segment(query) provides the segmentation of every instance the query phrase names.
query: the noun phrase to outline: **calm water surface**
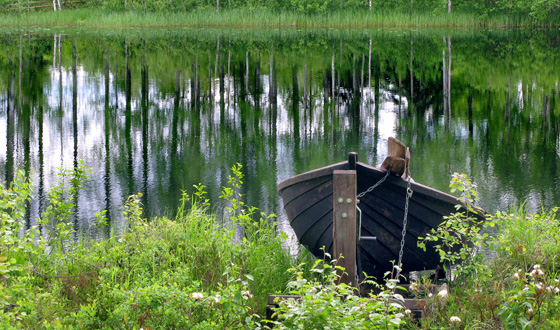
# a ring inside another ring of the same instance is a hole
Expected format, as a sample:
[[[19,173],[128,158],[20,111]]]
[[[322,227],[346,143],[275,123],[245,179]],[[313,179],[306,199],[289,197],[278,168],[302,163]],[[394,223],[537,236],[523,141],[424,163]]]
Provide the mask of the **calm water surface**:
[[[74,224],[83,230],[92,226],[95,211],[107,209],[112,222],[117,225],[122,221],[122,205],[127,196],[141,191],[147,217],[171,214],[178,204],[181,190],[192,191],[193,184],[204,183],[214,204],[221,205],[218,197],[233,164],[244,164],[246,203],[280,215],[281,228],[286,226],[276,187],[278,183],[292,175],[346,159],[348,151],[357,151],[361,161],[380,166],[387,152],[386,142],[389,135],[401,139],[412,151],[411,172],[416,181],[446,191],[452,172],[466,172],[478,183],[482,207],[490,211],[507,209],[510,205],[525,201],[532,212],[560,204],[560,50],[559,31],[428,32],[383,30],[369,31],[224,31],[220,30],[146,30],[98,31],[66,30],[0,31],[0,180],[9,183],[18,167],[31,172],[36,186],[26,219],[28,227],[34,225],[39,212],[47,206],[46,191],[57,183],[57,167],[72,167],[81,158],[94,172],[81,195]]]

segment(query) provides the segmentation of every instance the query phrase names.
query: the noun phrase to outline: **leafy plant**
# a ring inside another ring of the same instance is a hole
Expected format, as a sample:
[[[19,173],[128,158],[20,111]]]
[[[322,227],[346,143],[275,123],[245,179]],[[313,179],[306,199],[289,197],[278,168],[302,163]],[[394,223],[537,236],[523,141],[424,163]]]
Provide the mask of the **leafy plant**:
[[[434,248],[439,254],[446,270],[450,272],[452,271],[451,265],[456,265],[459,272],[462,270],[461,263],[473,257],[476,246],[480,246],[485,244],[484,239],[488,237],[488,233],[484,229],[495,226],[495,222],[490,218],[482,219],[475,215],[482,215],[483,211],[474,205],[478,200],[477,185],[470,180],[466,174],[462,174],[454,173],[449,186],[452,192],[459,192],[458,201],[461,203],[455,206],[458,212],[445,217],[443,222],[436,228],[432,229],[424,238],[420,236],[417,245],[425,251],[427,242],[431,242],[435,243]]]
[[[400,328],[408,314],[404,309],[404,298],[399,294],[395,294],[389,287],[376,295],[372,294],[368,297],[359,297],[355,288],[341,282],[341,275],[344,270],[333,261],[332,265],[317,259],[311,271],[319,276],[314,279],[305,278],[302,271],[296,268],[292,270],[297,275],[295,280],[287,285],[292,289],[291,294],[302,297],[298,299],[291,298],[282,300],[277,298],[276,302],[279,306],[275,311],[274,315],[277,320],[273,322],[278,329],[395,329]]]
[[[58,247],[61,251],[64,247],[64,242],[70,239],[71,234],[75,232],[72,226],[69,222],[71,216],[74,214],[78,196],[80,190],[84,189],[84,184],[87,180],[92,170],[87,168],[81,159],[79,165],[71,169],[59,168],[58,179],[57,185],[51,188],[48,192],[48,196],[49,204],[38,220],[38,224],[44,228],[50,225],[56,230],[47,230],[45,244]],[[42,234],[40,239],[44,240]]]
[[[507,298],[501,305],[498,311],[499,318],[505,323],[507,329],[522,329],[533,328],[536,322],[548,317],[552,309],[557,305],[558,295],[560,292],[559,283],[559,279],[554,279],[542,270],[540,265],[536,263],[530,273],[524,273],[520,270],[513,274],[514,286],[507,294]]]

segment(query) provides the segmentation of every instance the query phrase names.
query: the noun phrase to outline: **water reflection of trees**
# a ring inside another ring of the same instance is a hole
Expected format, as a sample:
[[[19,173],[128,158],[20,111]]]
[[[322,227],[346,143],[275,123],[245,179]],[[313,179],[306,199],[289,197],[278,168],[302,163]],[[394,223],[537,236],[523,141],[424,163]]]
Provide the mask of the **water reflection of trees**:
[[[38,184],[38,199],[31,204],[28,222],[45,206],[45,190],[54,185],[56,166],[73,166],[80,157],[94,170],[91,187],[80,196],[79,216],[91,217],[95,210],[108,209],[108,216],[120,214],[119,206],[127,195],[142,191],[148,214],[154,215],[173,210],[182,191],[201,181],[207,185],[211,198],[216,199],[232,164],[238,161],[245,166],[246,184],[243,188],[249,203],[278,213],[276,184],[291,175],[343,159],[348,151],[359,151],[361,160],[375,164],[384,157],[386,137],[395,134],[413,149],[412,173],[417,180],[444,190],[451,171],[467,171],[479,181],[485,207],[493,209],[517,199],[529,198],[534,207],[541,201],[550,206],[559,200],[559,125],[557,52],[558,37],[545,35],[446,35],[422,35],[309,33],[302,36],[273,34],[263,37],[202,34],[160,37],[69,37],[7,36],[0,52],[1,119],[5,130],[5,147],[0,159],[2,176],[9,183],[17,166],[31,171]],[[84,219],[84,228],[94,219]]]

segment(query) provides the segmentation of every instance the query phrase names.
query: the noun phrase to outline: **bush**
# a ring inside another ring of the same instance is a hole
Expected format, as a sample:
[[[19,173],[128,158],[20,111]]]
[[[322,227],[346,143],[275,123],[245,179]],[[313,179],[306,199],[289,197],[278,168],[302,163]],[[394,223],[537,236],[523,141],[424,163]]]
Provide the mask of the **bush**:
[[[303,277],[303,272],[295,270],[297,279],[289,283],[293,295],[301,296],[301,299],[285,299],[276,301],[279,305],[274,314],[277,319],[275,323],[277,329],[398,329],[410,316],[410,311],[404,310],[404,298],[393,290],[385,289],[379,294],[371,294],[367,297],[359,297],[355,288],[340,282],[343,269],[335,264],[331,265],[318,260],[311,271],[319,275],[316,279],[307,279]]]

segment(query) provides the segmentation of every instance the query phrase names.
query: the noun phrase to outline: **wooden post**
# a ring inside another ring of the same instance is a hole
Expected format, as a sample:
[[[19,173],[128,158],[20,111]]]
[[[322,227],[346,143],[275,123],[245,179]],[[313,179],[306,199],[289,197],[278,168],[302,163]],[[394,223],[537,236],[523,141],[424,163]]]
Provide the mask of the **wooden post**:
[[[357,213],[356,206],[357,176],[355,170],[336,170],[333,174],[333,237],[334,241],[333,258],[338,259],[338,265],[345,268],[345,274],[342,275],[342,281],[352,286],[356,286],[356,240],[357,227],[356,218]],[[341,254],[344,258],[339,258]]]

